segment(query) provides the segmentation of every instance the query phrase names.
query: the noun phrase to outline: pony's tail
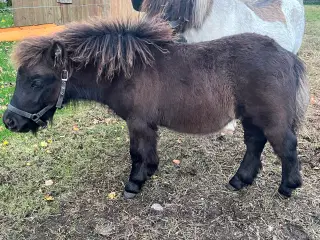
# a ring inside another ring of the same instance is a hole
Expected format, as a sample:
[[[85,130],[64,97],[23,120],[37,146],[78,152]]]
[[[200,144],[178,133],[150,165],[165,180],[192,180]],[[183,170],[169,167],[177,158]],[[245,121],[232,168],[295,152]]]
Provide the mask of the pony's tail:
[[[309,103],[310,99],[309,92],[309,86],[306,74],[306,70],[304,65],[302,61],[296,57],[296,61],[294,66],[294,70],[297,82],[296,103],[296,107],[295,118],[293,124],[293,126],[294,130],[298,130],[298,129],[304,120],[305,116]]]

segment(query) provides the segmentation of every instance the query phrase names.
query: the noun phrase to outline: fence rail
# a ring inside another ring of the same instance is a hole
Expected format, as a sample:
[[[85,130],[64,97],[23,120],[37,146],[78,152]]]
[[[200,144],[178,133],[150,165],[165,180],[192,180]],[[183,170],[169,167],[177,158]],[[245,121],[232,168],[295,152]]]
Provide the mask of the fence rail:
[[[74,21],[84,20],[94,16],[106,18],[137,17],[139,17],[139,13],[133,10],[131,0],[74,0],[67,4],[60,1],[54,0],[13,0],[11,8],[4,8],[0,10],[0,13],[6,11],[12,13],[13,19],[13,25],[17,27],[53,23],[59,25]]]

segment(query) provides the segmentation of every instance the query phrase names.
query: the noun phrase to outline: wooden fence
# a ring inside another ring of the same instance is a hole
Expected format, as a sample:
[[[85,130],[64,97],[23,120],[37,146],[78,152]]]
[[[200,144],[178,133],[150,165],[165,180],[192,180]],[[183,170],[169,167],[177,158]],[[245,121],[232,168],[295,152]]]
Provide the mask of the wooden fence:
[[[139,17],[139,13],[133,10],[131,0],[15,0],[12,2],[14,21],[14,26],[24,26],[45,24],[52,23],[59,25],[74,21],[84,20],[95,16],[107,18],[135,17]]]

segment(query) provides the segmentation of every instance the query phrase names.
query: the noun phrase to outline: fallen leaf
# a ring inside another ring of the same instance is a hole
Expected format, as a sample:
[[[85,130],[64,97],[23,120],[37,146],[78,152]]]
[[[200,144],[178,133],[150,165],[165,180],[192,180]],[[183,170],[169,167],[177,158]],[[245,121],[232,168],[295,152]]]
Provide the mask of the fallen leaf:
[[[45,182],[45,186],[49,186],[53,185],[54,181],[53,183],[53,180],[46,180]]]
[[[3,73],[3,69],[0,65],[0,73]]]
[[[50,145],[52,143],[52,139],[48,139],[47,141]]]
[[[45,200],[48,201],[53,201],[54,199],[54,197],[50,194],[46,194],[44,197]]]
[[[31,164],[32,163],[28,162],[27,161],[26,166],[31,166]]]
[[[316,102],[315,97],[313,96],[311,96],[310,101],[311,104],[315,104]]]
[[[7,140],[3,141],[2,145],[3,144],[5,146],[9,145],[9,143]]]
[[[112,119],[108,118],[106,120],[105,118],[105,123],[108,124],[110,123]]]
[[[163,211],[164,209],[160,204],[156,203],[152,205],[151,208],[152,209],[156,211]]]
[[[40,143],[40,145],[41,147],[46,148],[48,146],[47,142],[43,141]]]
[[[274,227],[269,225],[268,227],[268,231],[271,232],[273,231]]]
[[[77,125],[74,125],[73,128],[74,131],[79,131],[80,130]]]
[[[116,119],[112,118],[109,118],[105,119],[105,122],[107,125],[116,123],[118,121]]]
[[[107,197],[108,199],[113,200],[117,198],[116,192],[112,192],[108,194]]]
[[[95,232],[103,236],[107,236],[111,234],[113,230],[113,228],[112,223],[108,224],[100,224],[95,227]]]
[[[95,124],[93,125],[99,124],[100,121],[98,119],[94,119],[92,123]]]
[[[180,165],[181,161],[177,159],[174,159],[172,162],[176,165]]]

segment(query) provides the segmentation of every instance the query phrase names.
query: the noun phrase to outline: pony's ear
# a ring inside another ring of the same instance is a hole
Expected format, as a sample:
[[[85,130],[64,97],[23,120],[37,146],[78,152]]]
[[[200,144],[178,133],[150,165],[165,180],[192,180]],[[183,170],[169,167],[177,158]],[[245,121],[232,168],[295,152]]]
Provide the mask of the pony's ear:
[[[54,64],[54,67],[60,68],[65,67],[67,58],[67,55],[65,47],[62,43],[58,41],[54,41],[50,50],[50,57]]]

